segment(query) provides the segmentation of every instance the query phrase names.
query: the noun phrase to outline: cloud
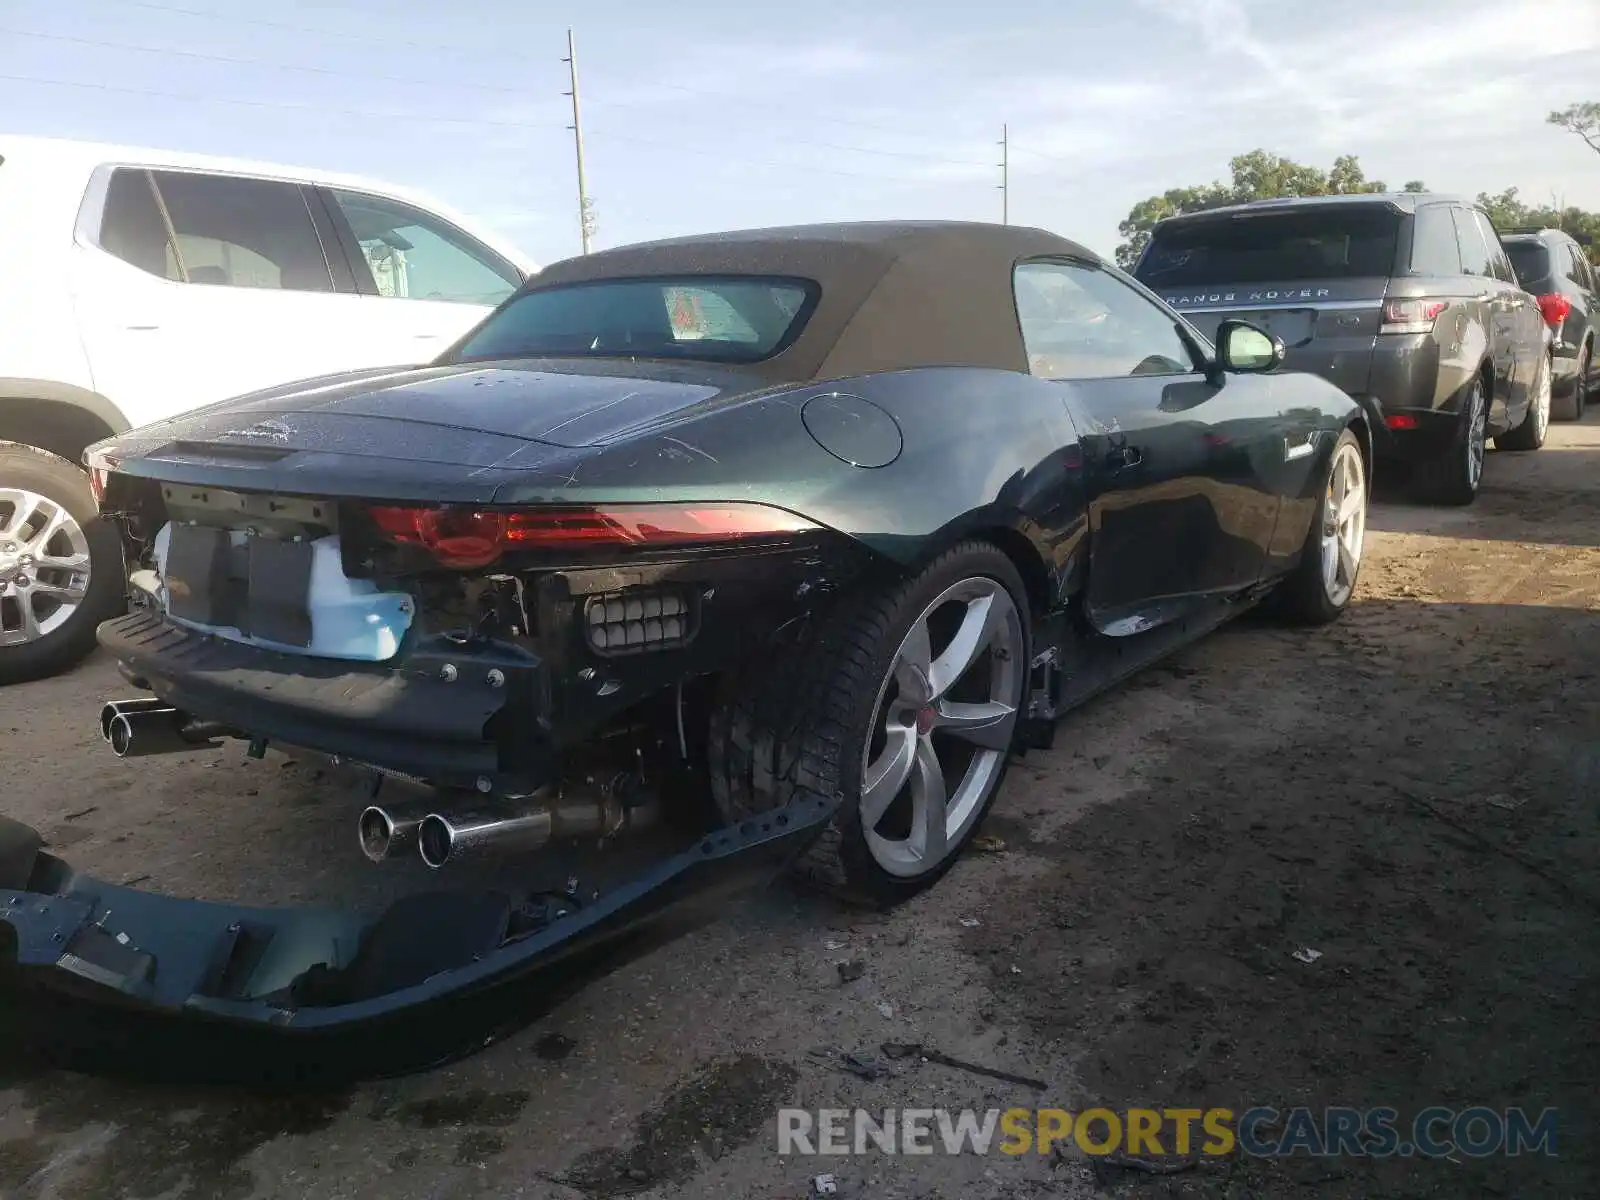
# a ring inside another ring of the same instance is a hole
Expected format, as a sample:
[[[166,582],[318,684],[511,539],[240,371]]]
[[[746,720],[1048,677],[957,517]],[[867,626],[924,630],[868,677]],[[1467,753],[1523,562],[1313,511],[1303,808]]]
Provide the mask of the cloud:
[[[1346,105],[1324,84],[1318,75],[1297,68],[1281,47],[1266,40],[1256,30],[1242,0],[1139,0],[1140,6],[1197,35],[1212,54],[1228,58],[1244,58],[1274,85],[1272,90],[1281,102],[1310,109],[1319,119],[1323,140],[1334,140],[1346,126]]]

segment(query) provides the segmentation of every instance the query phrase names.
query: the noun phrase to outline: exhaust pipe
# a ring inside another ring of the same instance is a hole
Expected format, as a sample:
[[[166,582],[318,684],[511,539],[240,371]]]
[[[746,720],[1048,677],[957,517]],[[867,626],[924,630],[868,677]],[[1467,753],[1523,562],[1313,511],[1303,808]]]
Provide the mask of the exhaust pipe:
[[[117,757],[126,758],[185,752],[218,747],[217,738],[230,735],[231,728],[216,722],[194,720],[173,707],[164,705],[160,707],[118,711],[110,721],[107,739]]]
[[[154,711],[171,707],[157,697],[146,697],[107,702],[103,707],[100,714],[100,728],[103,739],[109,743],[111,739],[111,727],[117,716],[125,712],[133,712]]]
[[[381,862],[397,853],[410,848],[417,840],[419,827],[436,806],[436,800],[422,801],[405,801],[389,805],[371,805],[363,811],[358,822],[359,841],[363,854],[372,862]]]
[[[552,788],[536,793],[528,806],[519,809],[501,805],[484,805],[426,815],[416,832],[421,859],[432,869],[441,869],[446,863],[486,854],[530,853],[557,839],[591,836],[606,837],[625,831],[637,831],[654,825],[659,817],[659,808],[653,800],[628,807],[618,796],[624,789],[614,786],[552,794]]]

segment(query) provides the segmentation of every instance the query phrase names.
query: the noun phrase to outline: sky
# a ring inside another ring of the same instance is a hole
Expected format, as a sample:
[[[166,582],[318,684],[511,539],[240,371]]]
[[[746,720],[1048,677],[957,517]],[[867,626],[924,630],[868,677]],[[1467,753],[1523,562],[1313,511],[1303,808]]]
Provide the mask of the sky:
[[[1109,255],[1130,206],[1153,193],[1225,177],[1230,156],[1259,147],[1326,167],[1338,154],[1357,154],[1369,177],[1471,194],[1517,186],[1525,198],[1600,209],[1600,154],[1544,121],[1549,110],[1600,97],[1600,0],[938,0],[807,0],[803,3],[507,0],[334,0],[319,4],[236,0],[0,0],[0,130],[241,156],[352,172],[417,187],[486,221],[543,264],[580,250],[566,55],[567,29],[576,39],[588,183],[599,247],[700,231],[839,219],[935,218],[1001,220],[1001,130],[1009,137],[1009,220],[1049,228]]]

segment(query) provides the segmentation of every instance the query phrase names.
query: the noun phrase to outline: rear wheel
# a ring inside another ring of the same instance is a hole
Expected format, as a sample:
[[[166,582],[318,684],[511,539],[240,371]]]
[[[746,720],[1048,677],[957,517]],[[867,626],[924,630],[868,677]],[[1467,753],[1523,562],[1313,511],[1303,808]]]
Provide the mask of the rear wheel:
[[[1450,449],[1437,458],[1417,465],[1413,480],[1421,497],[1433,503],[1455,506],[1469,505],[1475,500],[1481,483],[1487,440],[1488,399],[1482,376],[1474,379],[1462,401],[1459,428]]]
[[[943,875],[972,836],[1000,787],[1025,693],[1030,652],[1030,621],[1025,589],[1011,560],[987,542],[966,542],[950,550],[909,581],[847,601],[807,642],[730,680],[710,724],[709,753],[713,792],[724,817],[735,820],[783,805],[802,787],[845,799],[831,826],[808,852],[801,869],[826,886],[874,904],[891,904],[918,892]]]
[[[50,676],[73,666],[93,650],[97,624],[117,614],[125,595],[120,544],[114,529],[99,517],[84,473],[62,458],[31,447],[13,444],[0,446],[0,685]]]
[[[1497,436],[1495,442],[1497,449],[1513,451],[1530,451],[1540,449],[1545,441],[1551,413],[1552,364],[1549,355],[1544,355],[1541,360],[1527,412],[1517,428]]]

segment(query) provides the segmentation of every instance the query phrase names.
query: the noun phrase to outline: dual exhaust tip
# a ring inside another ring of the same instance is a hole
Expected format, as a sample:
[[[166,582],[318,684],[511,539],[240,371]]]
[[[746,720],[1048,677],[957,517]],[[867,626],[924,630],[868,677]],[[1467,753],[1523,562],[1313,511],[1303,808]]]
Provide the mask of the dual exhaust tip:
[[[100,714],[100,732],[119,759],[185,752],[218,747],[220,738],[235,735],[234,729],[216,722],[196,720],[155,696],[110,702],[104,705]]]
[[[372,862],[382,862],[414,846],[425,864],[434,871],[461,859],[489,854],[508,855],[536,851],[554,840],[589,836],[599,838],[652,827],[661,815],[655,798],[633,797],[634,781],[621,775],[607,785],[564,789],[546,788],[517,803],[489,803],[474,797],[458,808],[441,809],[439,797],[386,806],[370,805],[359,817],[358,834],[362,852]]]

